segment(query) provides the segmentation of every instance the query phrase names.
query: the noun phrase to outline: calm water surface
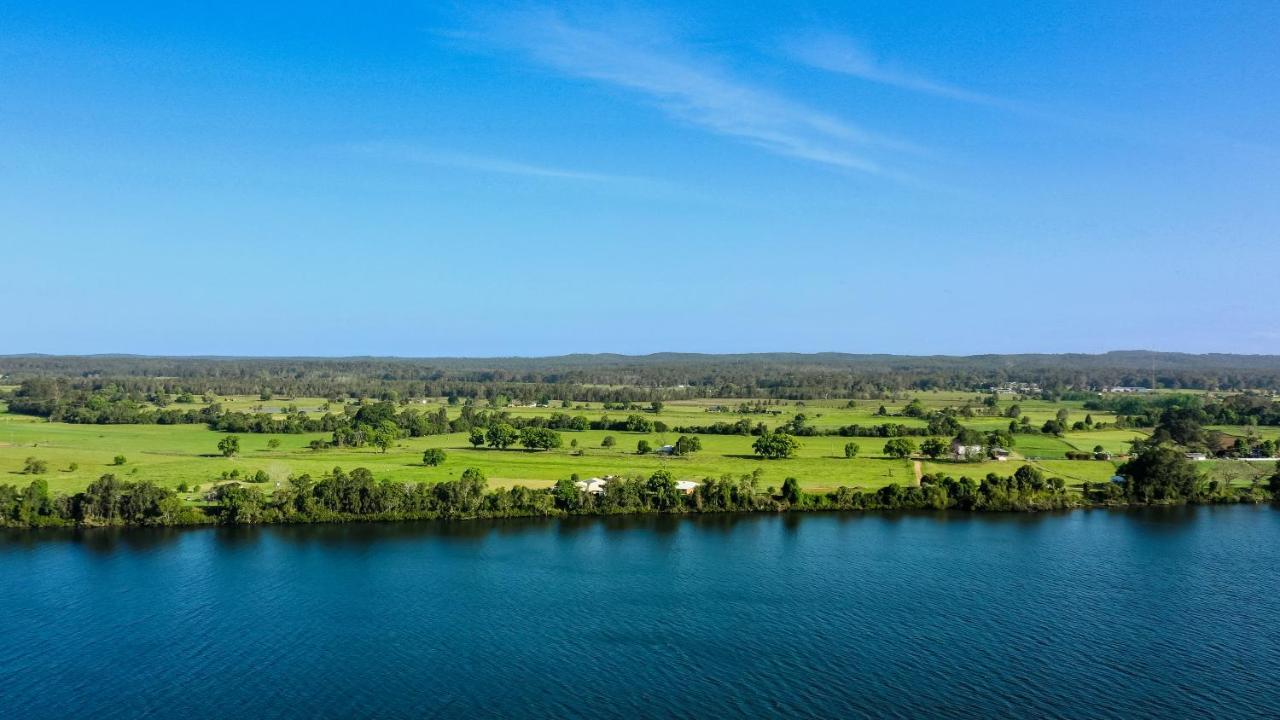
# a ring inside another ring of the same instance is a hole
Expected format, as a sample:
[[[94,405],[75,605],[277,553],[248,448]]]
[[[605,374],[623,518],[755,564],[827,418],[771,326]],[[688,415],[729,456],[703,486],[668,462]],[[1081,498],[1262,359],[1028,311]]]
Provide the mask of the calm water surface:
[[[1280,510],[1233,507],[1027,516],[746,516],[397,524],[0,535],[0,718],[214,717],[739,716],[904,717],[1280,717]]]

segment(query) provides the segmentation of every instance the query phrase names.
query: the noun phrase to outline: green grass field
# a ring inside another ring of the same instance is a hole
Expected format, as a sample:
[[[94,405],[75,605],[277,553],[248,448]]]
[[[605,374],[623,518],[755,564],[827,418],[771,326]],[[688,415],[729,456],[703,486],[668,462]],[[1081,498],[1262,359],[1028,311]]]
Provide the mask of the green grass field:
[[[645,434],[597,431],[563,432],[564,448],[542,452],[472,449],[462,434],[403,439],[385,454],[373,448],[310,451],[309,441],[329,438],[327,433],[296,435],[241,434],[241,454],[229,459],[217,453],[220,434],[200,425],[71,425],[0,413],[0,482],[24,484],[31,478],[21,473],[26,458],[35,457],[49,464],[44,477],[55,491],[76,492],[107,471],[131,480],[149,480],[168,487],[210,485],[232,469],[248,475],[262,469],[272,478],[268,488],[296,473],[317,476],[335,468],[367,467],[379,477],[408,482],[433,482],[458,477],[468,466],[482,469],[494,485],[520,484],[542,488],[568,476],[647,475],[664,467],[681,480],[762,471],[762,487],[779,486],[786,477],[796,477],[808,491],[826,491],[843,485],[870,489],[916,482],[912,460],[884,458],[882,438],[803,437],[796,458],[768,462],[752,456],[752,436],[701,435],[704,450],[686,458],[635,454],[636,443],[643,438],[655,446],[675,441],[676,432]],[[854,423],[868,425],[890,422],[923,427],[921,419],[876,416],[880,404],[894,414],[911,399],[905,396],[891,401],[839,401],[783,402],[770,406],[768,415],[708,411],[715,406],[737,407],[741,400],[723,399],[668,403],[660,415],[646,414],[673,427],[735,421],[743,417],[775,427],[804,412],[810,424],[827,429]],[[1045,470],[1070,479],[1106,480],[1114,471],[1114,463],[1063,460],[1066,451],[1100,444],[1109,449],[1126,449],[1133,432],[1108,430],[1069,434],[1065,439],[1033,435],[1017,435],[1016,454],[1036,458]],[[326,402],[323,398],[261,399],[245,396],[218,399],[224,408],[251,412],[275,412],[292,405],[309,413],[323,414]],[[990,472],[1010,474],[1023,462],[1017,458],[1005,463],[923,462],[924,471],[981,477]],[[553,402],[550,407],[508,407],[517,416],[547,415],[553,412],[622,418],[628,411],[606,411],[597,403],[564,408]],[[1074,418],[1084,418],[1078,403],[1019,402],[1037,425],[1065,406]],[[930,408],[980,403],[980,397],[971,393],[925,393],[914,395]],[[448,459],[439,467],[422,466],[421,453],[428,447],[446,448]],[[963,418],[968,427],[991,429],[1008,427],[1007,417]],[[843,457],[844,444],[851,441],[860,445],[858,458]],[[425,412],[439,408],[441,401],[412,404]],[[613,448],[600,447],[605,435],[613,435],[618,444]],[[1105,413],[1093,413],[1095,421],[1110,421]],[[116,455],[125,455],[125,465],[112,464]],[[272,439],[279,440],[279,448],[268,448]],[[342,412],[336,403],[328,411]]]

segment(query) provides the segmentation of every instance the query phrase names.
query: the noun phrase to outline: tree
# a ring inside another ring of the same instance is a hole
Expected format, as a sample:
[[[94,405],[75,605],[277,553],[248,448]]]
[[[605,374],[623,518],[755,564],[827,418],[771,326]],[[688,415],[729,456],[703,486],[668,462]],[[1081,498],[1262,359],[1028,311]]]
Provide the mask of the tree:
[[[693,436],[680,435],[673,447],[673,454],[682,456],[696,452],[702,449],[700,438]]]
[[[664,403],[659,400],[655,400],[650,403],[650,408],[652,412],[656,414],[660,414],[664,407]]]
[[[48,470],[47,461],[33,457],[27,457],[24,462],[23,474],[45,474]]]
[[[562,447],[562,436],[557,432],[548,428],[536,427],[525,427],[519,433],[521,444],[532,450],[547,450]]]
[[[272,438],[268,440],[267,445],[269,449],[274,450],[279,448],[282,442],[277,438]]]
[[[642,439],[637,442],[637,454],[646,454],[650,452],[652,448],[650,442],[647,440]]]
[[[937,438],[928,438],[920,444],[920,449],[923,454],[932,459],[936,459],[946,453],[949,449],[949,444],[942,440]]]
[[[473,447],[478,448],[484,444],[486,440],[485,433],[482,428],[471,428],[468,440]]]
[[[113,465],[119,466],[123,466],[127,461],[126,456],[119,454],[114,457],[113,461]]]
[[[784,480],[781,490],[782,499],[789,504],[794,505],[800,502],[802,495],[798,481],[793,477],[789,477]]]
[[[1166,443],[1148,443],[1140,446],[1133,458],[1119,468],[1118,473],[1126,478],[1126,492],[1130,499],[1141,502],[1185,500],[1194,496],[1200,481],[1200,475],[1194,462],[1187,459],[1182,451]]]
[[[1046,421],[1040,430],[1045,434],[1050,434],[1060,436],[1064,433],[1065,429],[1064,425],[1059,421],[1055,419]]]
[[[379,448],[382,453],[386,453],[394,445],[399,433],[397,427],[393,425],[390,427],[383,426],[376,429],[371,433],[370,442],[374,445]]]
[[[601,447],[608,448],[613,448],[616,444],[616,439],[611,435],[605,435],[601,441]]]
[[[424,465],[432,467],[439,466],[446,460],[447,454],[442,448],[429,448],[424,451],[422,461]]]
[[[891,438],[885,445],[883,449],[885,455],[895,458],[905,458],[916,452],[916,447],[915,442],[908,438]]]
[[[1011,404],[1005,411],[1004,415],[1009,418],[1018,418],[1021,414],[1021,410],[1020,405],[1016,404]]]
[[[225,457],[232,457],[240,452],[240,438],[235,435],[228,435],[219,440],[217,447],[220,453]]]
[[[859,445],[854,442],[847,442],[844,447],[844,457],[851,459],[856,457],[860,449]]]
[[[795,453],[799,446],[798,441],[790,435],[780,432],[767,432],[757,438],[753,444],[753,449],[755,453],[765,459],[783,459],[792,457]]]
[[[520,436],[517,430],[509,424],[505,423],[499,423],[490,427],[485,436],[487,444],[491,447],[499,449],[505,449],[517,441]]]

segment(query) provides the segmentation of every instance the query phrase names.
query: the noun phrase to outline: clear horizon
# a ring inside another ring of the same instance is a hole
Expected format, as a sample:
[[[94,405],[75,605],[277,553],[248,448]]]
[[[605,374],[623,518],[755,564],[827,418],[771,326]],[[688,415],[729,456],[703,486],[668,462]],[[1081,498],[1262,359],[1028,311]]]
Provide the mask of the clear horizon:
[[[1280,309],[1266,275],[1280,260],[1280,85],[1271,78],[1280,62],[1280,4],[1251,1],[1182,8],[1159,2],[1006,4],[976,10],[965,3],[775,3],[745,13],[731,3],[561,4],[310,4],[298,5],[133,3],[126,9],[84,2],[50,4],[18,0],[0,12],[0,208],[1,305],[9,310],[0,353],[330,357],[538,357],[578,353],[777,352],[933,355],[1100,353],[1133,346],[1188,353],[1280,354]]]

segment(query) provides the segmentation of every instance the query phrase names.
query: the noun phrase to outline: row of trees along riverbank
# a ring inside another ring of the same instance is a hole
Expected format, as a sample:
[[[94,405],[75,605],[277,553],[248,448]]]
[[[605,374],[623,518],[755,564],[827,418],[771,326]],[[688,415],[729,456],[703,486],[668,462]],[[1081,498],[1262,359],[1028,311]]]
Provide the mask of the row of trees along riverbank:
[[[586,492],[572,479],[563,479],[550,489],[512,488],[489,489],[483,472],[468,468],[459,479],[431,484],[378,481],[368,469],[335,470],[317,479],[307,475],[291,478],[289,485],[267,493],[251,485],[230,482],[214,487],[203,506],[186,503],[175,491],[147,482],[127,482],[107,473],[78,494],[51,494],[45,481],[37,479],[26,486],[0,485],[0,525],[15,527],[70,526],[150,526],[371,521],[449,518],[488,518],[603,514],[890,510],[1033,511],[1086,507],[1172,504],[1261,503],[1280,499],[1280,464],[1269,480],[1242,487],[1224,487],[1206,480],[1176,447],[1150,442],[1119,470],[1127,479],[1122,483],[1085,484],[1079,493],[1067,488],[1062,478],[1048,477],[1032,466],[1022,466],[1010,476],[989,475],[979,480],[926,474],[918,487],[891,485],[872,492],[844,487],[822,494],[805,492],[795,478],[788,478],[780,488],[759,488],[759,474],[706,479],[690,493],[681,492],[671,474],[661,470],[646,478],[613,478],[600,494]]]

